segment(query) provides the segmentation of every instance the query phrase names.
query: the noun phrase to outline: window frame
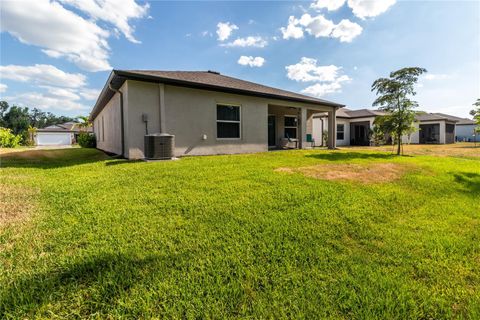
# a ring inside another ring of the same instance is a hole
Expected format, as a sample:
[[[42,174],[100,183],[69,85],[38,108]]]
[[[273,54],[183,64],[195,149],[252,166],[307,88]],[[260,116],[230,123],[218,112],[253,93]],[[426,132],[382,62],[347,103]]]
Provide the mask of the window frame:
[[[296,136],[295,138],[291,138],[291,137],[288,139],[298,139],[298,116],[294,115],[284,115],[284,120],[283,124],[284,126],[283,135],[286,140],[287,137],[285,133],[285,129],[295,129],[296,133],[295,136]],[[285,126],[285,119],[287,118],[295,118],[296,120],[296,126]]]
[[[339,140],[344,141],[345,139],[345,124],[341,123],[337,123],[336,126],[336,140]],[[343,139],[339,139],[338,136],[339,133],[341,133],[343,137],[341,138]],[[342,130],[338,130],[338,126],[342,126],[343,129]]]
[[[215,127],[215,132],[216,140],[241,140],[242,138],[242,106],[239,104],[232,103],[216,102],[215,109],[215,120],[216,118]],[[226,138],[218,137],[218,125],[219,121],[221,123],[238,123],[239,127],[239,134],[238,138]],[[239,119],[238,121],[234,120],[218,120],[218,116],[217,114],[218,110],[218,106],[236,107],[239,108]]]

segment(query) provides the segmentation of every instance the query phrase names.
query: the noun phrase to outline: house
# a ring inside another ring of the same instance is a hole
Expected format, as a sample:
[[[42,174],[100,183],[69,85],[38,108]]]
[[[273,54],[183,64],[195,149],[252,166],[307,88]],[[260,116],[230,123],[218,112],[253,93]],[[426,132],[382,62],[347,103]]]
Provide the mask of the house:
[[[456,123],[456,141],[460,141],[473,142],[475,141],[480,142],[480,132],[478,131],[480,127],[474,120],[463,118]],[[475,130],[477,130],[477,132],[475,135]]]
[[[334,136],[336,110],[344,105],[222,75],[214,71],[163,71],[113,70],[110,75],[90,115],[97,141],[97,148],[132,159],[144,159],[144,135],[154,133],[166,133],[174,135],[174,156],[249,153],[265,151],[274,148],[307,148],[311,146],[312,124],[314,113],[325,112],[331,116],[331,136]],[[330,148],[335,148],[335,139],[330,139],[328,144]]]
[[[383,111],[366,109],[352,110],[346,108],[342,108],[337,111],[336,136],[337,141],[336,145],[340,146],[353,145],[361,145],[366,146],[370,145],[370,130],[373,126],[373,122],[377,116],[386,114]],[[328,115],[324,113],[320,114],[315,114],[313,120],[313,136],[316,141],[323,141],[323,132],[328,129]]]
[[[441,113],[437,113],[437,114],[451,119],[456,121],[455,126],[455,141],[460,141],[473,142],[475,138],[477,142],[480,141],[480,133],[474,134],[475,129],[479,127],[474,120],[470,119],[453,116]]]
[[[80,129],[77,122],[67,122],[66,123],[53,125],[43,128],[37,129],[34,137],[35,144],[41,146],[55,146],[70,145],[76,142],[78,134],[80,133]],[[91,128],[85,130],[91,132]]]
[[[457,117],[441,113],[418,113],[414,124],[417,130],[409,136],[403,136],[404,143],[428,144],[446,144],[455,142],[456,130],[457,123],[465,123],[467,119]],[[346,108],[342,108],[337,111],[336,135],[337,145],[370,145],[370,134],[375,118],[387,114],[380,110],[372,110],[368,109],[352,110]],[[324,113],[320,113],[313,116],[313,136],[316,141],[322,141],[324,130],[328,129],[328,115]]]

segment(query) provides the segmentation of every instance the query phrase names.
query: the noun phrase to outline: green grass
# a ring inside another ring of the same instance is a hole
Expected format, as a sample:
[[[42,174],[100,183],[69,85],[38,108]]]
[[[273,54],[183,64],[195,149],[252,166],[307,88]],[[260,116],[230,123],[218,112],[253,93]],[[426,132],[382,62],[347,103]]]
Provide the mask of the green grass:
[[[420,156],[395,157],[385,153],[362,151],[290,151],[259,154],[184,158],[179,161],[157,162],[132,162],[108,158],[96,150],[71,149],[1,156],[0,187],[4,188],[11,221],[0,228],[0,318],[274,318],[403,319],[480,318],[480,159],[476,158]],[[275,172],[275,168],[350,163],[369,165],[377,162],[405,164],[410,170],[398,180],[387,183],[370,184],[309,178],[300,173]],[[14,214],[24,206],[31,207],[28,213]]]

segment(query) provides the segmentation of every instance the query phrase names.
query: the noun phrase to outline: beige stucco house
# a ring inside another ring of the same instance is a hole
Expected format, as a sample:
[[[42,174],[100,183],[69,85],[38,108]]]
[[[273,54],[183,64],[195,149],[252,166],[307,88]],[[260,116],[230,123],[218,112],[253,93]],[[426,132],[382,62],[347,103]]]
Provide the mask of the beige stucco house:
[[[144,158],[144,136],[148,133],[167,133],[175,136],[174,156],[249,153],[266,151],[272,148],[309,148],[311,144],[313,114],[325,111],[331,118],[329,148],[335,148],[335,131],[336,111],[344,105],[221,75],[217,72],[209,71],[194,72],[186,71],[135,71],[113,70],[110,75],[90,115],[97,140],[97,148],[132,159]]]

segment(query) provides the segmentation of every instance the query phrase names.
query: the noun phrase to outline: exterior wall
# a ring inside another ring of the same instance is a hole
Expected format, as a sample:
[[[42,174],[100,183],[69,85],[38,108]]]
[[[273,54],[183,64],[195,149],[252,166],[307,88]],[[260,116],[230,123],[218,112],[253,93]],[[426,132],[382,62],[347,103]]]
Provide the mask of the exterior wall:
[[[124,83],[128,84],[125,91],[128,93],[124,96],[124,111],[126,116],[125,131],[125,148],[125,156],[130,159],[140,159],[144,158],[144,137],[146,133],[159,133],[160,129],[160,109],[159,105],[160,97],[160,89],[158,84],[146,82],[128,80]],[[147,115],[148,120],[146,124],[142,118],[143,114]]]
[[[260,152],[268,150],[267,118],[268,110],[267,100],[254,97],[195,89],[165,85],[165,98],[166,132],[175,135],[175,156],[190,155],[204,155]],[[222,103],[240,106],[240,139],[221,139],[217,138],[216,114],[217,110],[216,105]]]
[[[472,124],[473,125],[456,125],[456,135],[457,141],[472,141],[473,143],[474,139],[473,132],[476,126]],[[480,133],[477,133],[477,138],[476,136],[477,141],[480,141]]]
[[[120,95],[116,92],[115,94],[105,107],[94,120],[93,125],[94,132],[96,136],[97,148],[104,151],[116,154],[121,154],[121,124],[120,101]],[[122,91],[124,90],[122,86]]]

